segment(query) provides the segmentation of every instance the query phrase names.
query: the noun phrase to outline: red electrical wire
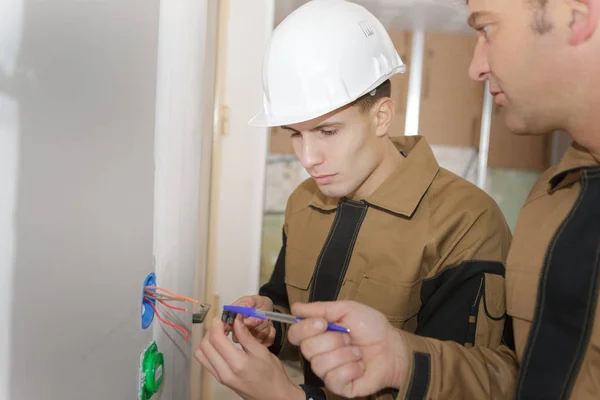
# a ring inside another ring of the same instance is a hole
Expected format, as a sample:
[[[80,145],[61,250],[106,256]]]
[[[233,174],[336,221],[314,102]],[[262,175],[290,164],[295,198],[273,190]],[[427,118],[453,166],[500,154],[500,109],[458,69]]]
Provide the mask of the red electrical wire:
[[[180,326],[165,320],[160,316],[156,308],[149,299],[145,298],[144,297],[144,301],[148,303],[152,308],[154,310],[155,314],[160,321],[165,324],[179,330],[185,334],[186,343],[187,343],[189,339],[189,335],[187,331],[183,328]]]
[[[154,299],[164,306],[171,309],[180,311],[187,312],[188,310],[184,308],[171,305],[160,299],[156,298]],[[147,299],[150,297],[146,297]]]
[[[145,290],[146,289],[155,289],[153,290],[164,292],[177,298],[180,299],[190,302],[196,303],[200,303],[199,301],[191,298],[174,293],[166,289],[160,287],[158,286],[153,285],[149,286],[146,286]]]
[[[169,295],[167,295],[146,289],[145,288],[144,293],[145,295],[152,298],[159,298],[164,300],[173,301],[186,302],[186,300]]]

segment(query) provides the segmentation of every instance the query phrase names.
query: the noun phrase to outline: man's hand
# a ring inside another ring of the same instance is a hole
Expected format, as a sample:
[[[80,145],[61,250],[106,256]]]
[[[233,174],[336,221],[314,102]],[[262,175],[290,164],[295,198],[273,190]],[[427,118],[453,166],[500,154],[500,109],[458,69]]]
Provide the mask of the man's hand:
[[[290,381],[280,361],[264,346],[255,339],[239,318],[234,321],[233,330],[243,351],[234,345],[224,334],[224,326],[220,318],[215,317],[208,332],[202,340],[195,352],[195,358],[220,382],[233,390],[245,400],[277,400],[281,399],[304,400],[305,395],[302,389]]]
[[[299,303],[292,305],[292,313],[297,316],[307,318],[289,327],[288,338],[291,343],[299,346],[304,356],[311,364],[313,370],[331,391],[339,395],[350,398],[365,396],[376,393],[384,388],[399,388],[404,378],[407,356],[404,341],[399,332],[390,325],[386,317],[374,309],[358,303],[349,301],[304,303]],[[342,325],[350,330],[350,334],[327,331],[326,322]]]
[[[254,317],[244,318],[238,314],[237,318],[243,321],[244,325],[249,329],[251,334],[262,344],[269,348],[273,344],[276,335],[276,331],[271,321],[267,320],[262,320]],[[266,311],[273,311],[273,304],[270,298],[263,296],[253,295],[251,296],[245,296],[235,301],[232,305],[248,307],[254,308]],[[227,335],[231,332],[232,328],[231,324],[225,324],[225,334]],[[233,339],[235,343],[239,342],[234,332]]]

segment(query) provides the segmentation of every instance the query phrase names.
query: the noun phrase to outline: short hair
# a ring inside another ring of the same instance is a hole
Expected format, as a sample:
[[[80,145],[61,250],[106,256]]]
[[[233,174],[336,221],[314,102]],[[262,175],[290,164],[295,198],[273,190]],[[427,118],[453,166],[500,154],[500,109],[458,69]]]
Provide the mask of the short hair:
[[[543,35],[553,30],[553,23],[547,19],[547,8],[548,0],[526,0],[535,13],[534,20],[531,24],[533,31],[539,35]],[[469,0],[465,0],[465,5],[469,5]]]
[[[530,5],[533,10],[534,15],[534,19],[531,24],[532,28],[535,33],[539,35],[543,35],[553,30],[553,23],[548,17],[547,12],[547,8],[548,0],[528,0]]]
[[[367,93],[360,97],[351,104],[353,106],[357,104],[362,112],[368,112],[373,106],[376,102],[383,98],[391,96],[391,81],[388,79],[373,90]]]

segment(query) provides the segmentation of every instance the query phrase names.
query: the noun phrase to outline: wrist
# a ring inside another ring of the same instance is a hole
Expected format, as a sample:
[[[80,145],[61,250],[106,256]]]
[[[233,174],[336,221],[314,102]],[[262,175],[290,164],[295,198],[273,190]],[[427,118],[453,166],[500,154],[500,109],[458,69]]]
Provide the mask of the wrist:
[[[398,389],[402,386],[406,377],[406,373],[408,362],[408,353],[406,340],[401,331],[397,329],[392,329],[392,340],[390,341],[392,348],[390,353],[394,355],[389,360],[393,363],[390,367],[391,374],[390,375],[390,380],[387,387]]]

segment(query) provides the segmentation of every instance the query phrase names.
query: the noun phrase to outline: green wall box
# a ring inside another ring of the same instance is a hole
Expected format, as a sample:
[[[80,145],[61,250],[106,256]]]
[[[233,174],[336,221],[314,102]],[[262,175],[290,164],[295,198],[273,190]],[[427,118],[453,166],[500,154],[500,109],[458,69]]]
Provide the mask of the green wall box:
[[[140,357],[140,363],[138,389],[138,400],[147,400],[149,399],[160,390],[163,381],[164,365],[164,358],[162,353],[158,351],[157,343],[153,341],[145,350]]]

